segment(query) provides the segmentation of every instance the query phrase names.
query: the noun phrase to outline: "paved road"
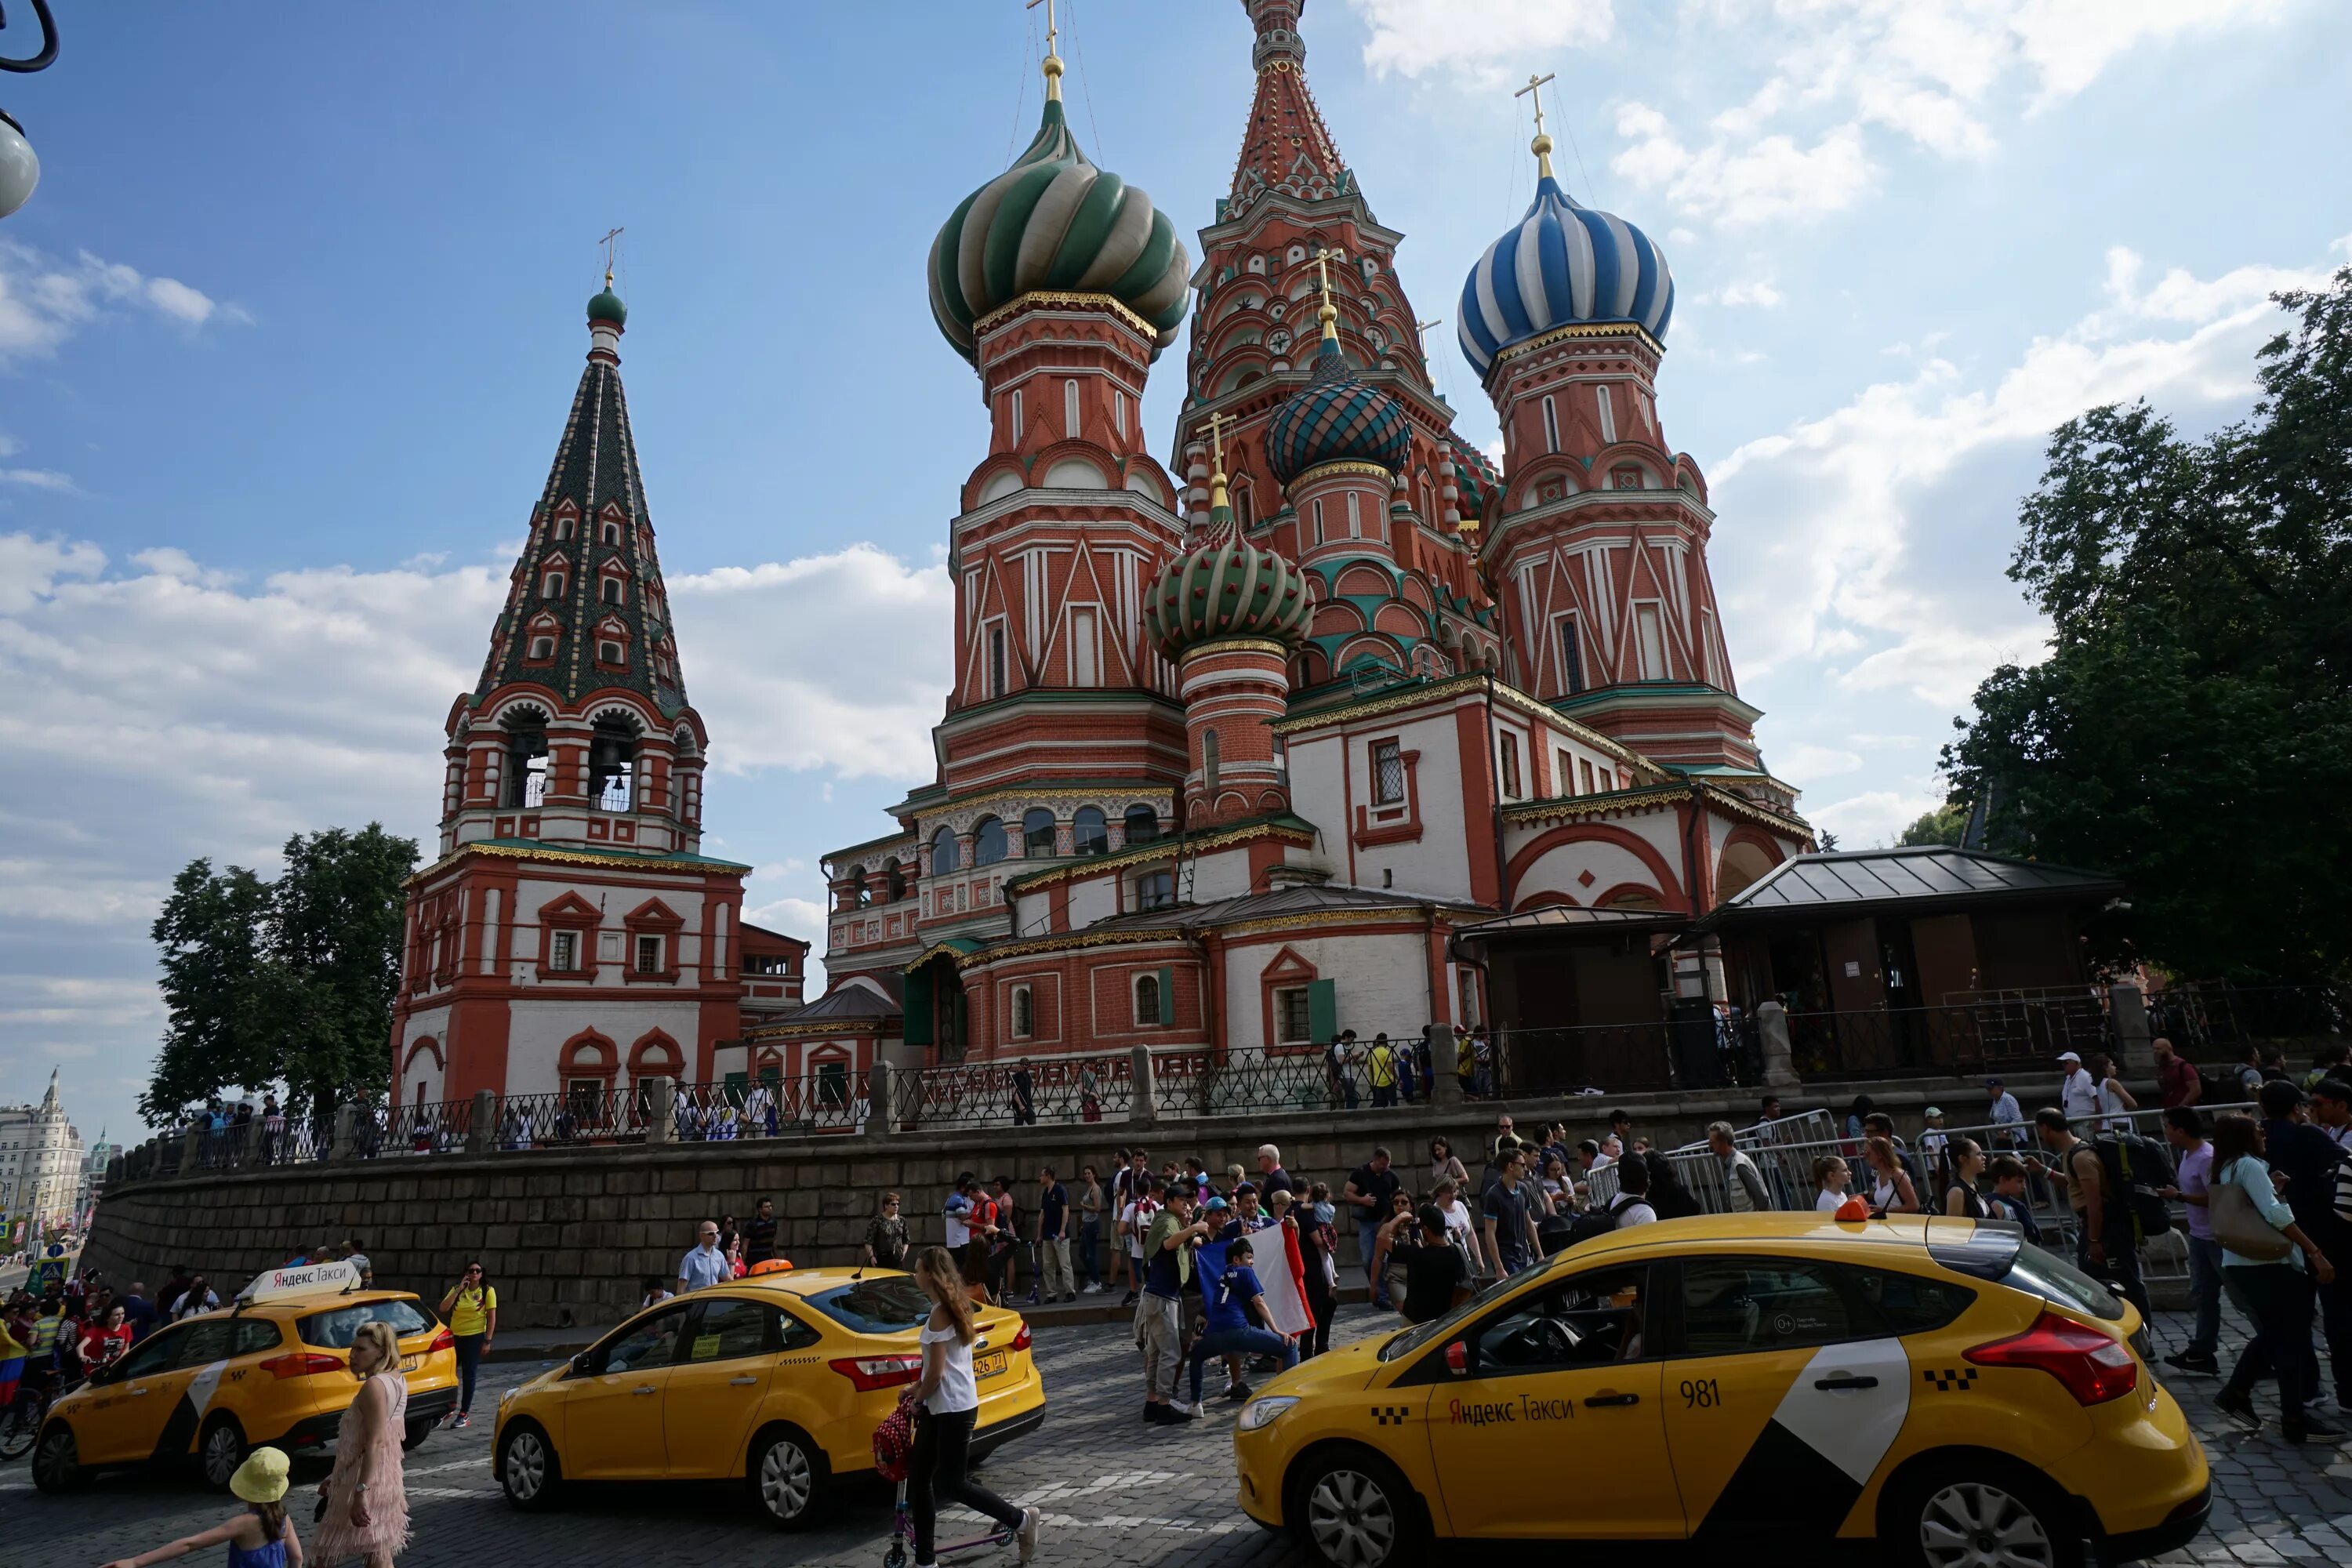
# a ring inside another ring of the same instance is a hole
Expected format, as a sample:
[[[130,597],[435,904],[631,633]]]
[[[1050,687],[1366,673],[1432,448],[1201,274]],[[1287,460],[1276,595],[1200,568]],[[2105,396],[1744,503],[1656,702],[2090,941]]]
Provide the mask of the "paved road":
[[[1233,1506],[1228,1410],[1172,1436],[1139,1424],[1140,1366],[1126,1334],[1115,1326],[1057,1330],[1040,1336],[1036,1351],[1052,1394],[1048,1425],[991,1460],[982,1473],[1002,1493],[1046,1511],[1041,1563],[1156,1568],[1293,1568],[1303,1561],[1286,1542],[1262,1531]],[[475,1426],[437,1435],[409,1457],[408,1481],[416,1541],[401,1563],[514,1568],[623,1568],[755,1560],[871,1568],[880,1561],[889,1522],[886,1494],[856,1496],[827,1527],[795,1538],[769,1531],[736,1487],[603,1487],[548,1516],[523,1516],[502,1501],[489,1473],[490,1420],[497,1392],[533,1375],[531,1365],[488,1368]],[[2352,1452],[2293,1449],[2266,1436],[2247,1436],[2210,1413],[2211,1379],[2175,1384],[2208,1444],[2222,1494],[2213,1531],[2167,1562],[2278,1564],[2294,1561],[2352,1563]],[[0,1562],[13,1568],[80,1568],[134,1553],[228,1517],[229,1504],[184,1475],[116,1474],[65,1500],[39,1496],[21,1463],[0,1469]],[[1560,1476],[1598,1476],[1606,1456],[1562,1457]],[[328,1467],[317,1458],[297,1460],[297,1485],[314,1485]],[[1373,1325],[1370,1313],[1356,1310],[1339,1327]],[[2180,1324],[2166,1321],[2170,1345],[2180,1343]],[[1010,1564],[1010,1552],[978,1560]]]

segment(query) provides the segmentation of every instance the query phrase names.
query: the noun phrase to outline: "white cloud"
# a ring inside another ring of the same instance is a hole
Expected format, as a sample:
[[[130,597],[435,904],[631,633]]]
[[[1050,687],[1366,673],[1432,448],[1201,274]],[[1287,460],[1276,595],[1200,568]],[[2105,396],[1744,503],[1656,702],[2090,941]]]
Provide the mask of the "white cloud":
[[[1611,37],[1614,22],[1612,0],[1349,0],[1369,30],[1362,60],[1374,76],[1395,74],[1415,79],[1433,71],[1453,71],[1490,85],[1526,72],[1529,55],[1598,45]]]
[[[0,363],[15,358],[47,358],[79,330],[113,311],[149,311],[195,331],[215,319],[247,323],[252,318],[240,308],[220,302],[176,279],[146,276],[126,264],[109,262],[84,250],[69,264],[19,242],[0,240]]]
[[[1828,212],[1851,205],[1865,189],[1873,173],[1864,152],[1858,125],[1835,126],[1805,148],[1785,133],[1763,136],[1737,148],[1722,138],[1696,151],[1679,141],[1664,113],[1637,101],[1620,109],[1616,130],[1630,143],[1612,158],[1612,168],[1637,184],[1662,190],[1678,211],[1729,227],[1749,226],[1785,217]]]
[[[1944,805],[1942,793],[1925,788],[1912,791],[1870,790],[1828,804],[1807,803],[1807,816],[1817,829],[1836,835],[1843,848],[1856,848],[1892,843],[1916,818]]]
[[[1859,771],[1864,765],[1863,757],[1852,751],[1803,742],[1774,751],[1773,768],[1775,775],[1801,787],[1811,787],[1818,780]]]
[[[0,468],[0,483],[61,492],[72,492],[78,489],[70,476],[59,471],[20,468]]]
[[[1727,307],[1750,306],[1769,309],[1783,303],[1783,296],[1770,279],[1760,279],[1734,280],[1718,291],[1695,296],[1696,302],[1718,304]]]

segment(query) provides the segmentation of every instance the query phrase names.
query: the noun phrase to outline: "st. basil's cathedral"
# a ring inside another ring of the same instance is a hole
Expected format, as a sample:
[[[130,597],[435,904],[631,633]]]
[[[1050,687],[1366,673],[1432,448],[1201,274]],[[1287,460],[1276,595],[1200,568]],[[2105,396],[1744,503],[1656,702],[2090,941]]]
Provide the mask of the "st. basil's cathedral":
[[[950,211],[926,267],[936,324],[978,377],[991,430],[950,525],[955,655],[933,778],[889,807],[890,832],[830,854],[825,994],[803,1005],[804,942],[742,921],[744,866],[699,854],[708,733],[686,690],[618,373],[626,310],[608,288],[589,304],[590,356],[478,686],[450,709],[439,858],[412,881],[395,1048],[397,1101],[767,1079],[793,1105],[850,1107],[869,1068],[1128,1055],[1134,1046],[1236,1061],[1457,1022],[1520,1028],[1646,1022],[1722,997],[1722,964],[1691,922],[1813,844],[1790,789],[1766,770],[1733,674],[1706,555],[1714,518],[1697,464],[1667,444],[1654,389],[1676,287],[1660,248],[1629,221],[1577,204],[1554,178],[1538,105],[1535,201],[1478,258],[1456,306],[1457,342],[1500,419],[1501,466],[1456,431],[1393,262],[1403,235],[1380,225],[1307,89],[1301,0],[1245,0],[1256,85],[1233,180],[1191,257],[1166,211],[1084,153],[1066,118],[1050,30],[1043,121],[1025,152]],[[1189,319],[1183,407],[1162,464],[1140,417],[1147,376]],[[1559,938],[1538,963],[1501,963],[1491,939],[1539,929]]]

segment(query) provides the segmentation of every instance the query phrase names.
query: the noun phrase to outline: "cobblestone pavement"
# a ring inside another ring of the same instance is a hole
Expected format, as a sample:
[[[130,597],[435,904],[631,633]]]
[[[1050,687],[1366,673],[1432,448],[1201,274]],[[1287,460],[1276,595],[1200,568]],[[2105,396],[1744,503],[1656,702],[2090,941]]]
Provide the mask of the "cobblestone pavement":
[[[980,1475],[1014,1502],[1043,1507],[1047,1520],[1038,1561],[1048,1564],[1120,1563],[1123,1568],[1292,1568],[1304,1560],[1286,1542],[1257,1528],[1233,1503],[1229,1407],[1171,1436],[1139,1426],[1139,1363],[1124,1331],[1107,1326],[1053,1331],[1036,1344],[1051,1402],[1047,1425],[990,1459]],[[407,1480],[416,1539],[401,1563],[492,1568],[606,1568],[755,1561],[870,1568],[880,1562],[889,1526],[887,1494],[877,1488],[855,1495],[826,1527],[794,1537],[766,1529],[739,1487],[614,1486],[571,1496],[557,1513],[527,1517],[506,1505],[489,1475],[490,1420],[486,1413],[467,1431],[442,1431],[408,1457]],[[2291,1448],[2268,1433],[2248,1436],[2211,1412],[2212,1378],[2171,1382],[2208,1446],[2221,1493],[2210,1532],[2164,1563],[2275,1564],[2296,1561],[2352,1563],[2352,1451]],[[20,1462],[0,1469],[0,1561],[12,1568],[85,1568],[152,1547],[227,1518],[234,1505],[185,1475],[117,1473],[67,1499],[41,1497]],[[477,1409],[494,1410],[497,1393],[534,1374],[536,1365],[488,1367]],[[2184,1342],[2185,1323],[2167,1313],[2158,1322],[2158,1353]],[[1394,1321],[1350,1309],[1335,1338]],[[314,1486],[328,1466],[316,1457],[297,1460],[297,1487]],[[1565,1459],[1564,1476],[1597,1474],[1606,1457]],[[1010,1549],[975,1561],[1011,1563]]]

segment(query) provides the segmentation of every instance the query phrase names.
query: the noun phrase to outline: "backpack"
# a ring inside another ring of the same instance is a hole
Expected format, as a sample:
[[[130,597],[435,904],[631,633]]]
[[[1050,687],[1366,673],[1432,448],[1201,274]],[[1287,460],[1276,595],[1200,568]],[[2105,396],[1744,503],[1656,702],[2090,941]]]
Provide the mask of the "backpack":
[[[2231,1067],[2201,1068],[2197,1069],[2201,1087],[2198,1104],[2200,1108],[2237,1103],[2242,1100],[2244,1093],[2237,1070]]]
[[[2158,1192],[2176,1184],[2177,1174],[2168,1146],[2129,1131],[2102,1133],[2091,1142],[2100,1163],[2107,1201],[2124,1205],[2131,1215],[2136,1241],[2164,1233],[2172,1227],[2170,1209]]]
[[[1705,1211],[1683,1184],[1672,1163],[1664,1154],[1654,1149],[1645,1152],[1643,1157],[1650,1176],[1648,1200],[1661,1220],[1694,1216]]]
[[[1624,1209],[1645,1200],[1639,1194],[1621,1194],[1603,1209],[1587,1211],[1577,1215],[1569,1225],[1558,1250],[1562,1250],[1611,1232],[1615,1228],[1620,1215]]]

